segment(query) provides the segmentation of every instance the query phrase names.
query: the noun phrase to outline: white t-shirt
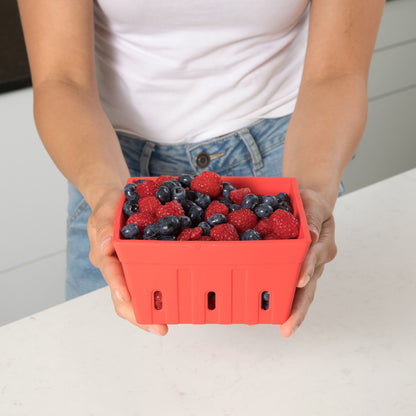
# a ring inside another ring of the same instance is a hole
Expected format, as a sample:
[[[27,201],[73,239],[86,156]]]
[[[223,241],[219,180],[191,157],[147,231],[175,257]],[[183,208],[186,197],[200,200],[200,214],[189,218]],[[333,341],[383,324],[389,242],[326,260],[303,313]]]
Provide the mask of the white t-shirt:
[[[294,109],[302,72],[307,40],[309,0],[95,0],[95,44],[97,77],[102,105],[115,129],[161,143],[170,144],[194,143],[244,127],[261,118],[272,118],[290,114]]]

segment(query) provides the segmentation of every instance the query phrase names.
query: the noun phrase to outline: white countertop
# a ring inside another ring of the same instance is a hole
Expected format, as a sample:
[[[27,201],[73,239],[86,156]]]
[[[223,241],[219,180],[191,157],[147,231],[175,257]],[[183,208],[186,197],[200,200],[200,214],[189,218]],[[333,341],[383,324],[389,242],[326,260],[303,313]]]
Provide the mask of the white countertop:
[[[141,331],[114,315],[107,287],[92,293],[0,328],[0,416],[73,415],[174,416],[207,415],[211,416],[280,415],[376,415],[416,415],[416,215],[416,169],[339,198],[336,209],[338,256],[327,268],[319,283],[315,300],[304,324],[291,339],[281,338],[278,327],[266,325],[250,326],[241,325],[171,326],[169,334],[162,338]]]

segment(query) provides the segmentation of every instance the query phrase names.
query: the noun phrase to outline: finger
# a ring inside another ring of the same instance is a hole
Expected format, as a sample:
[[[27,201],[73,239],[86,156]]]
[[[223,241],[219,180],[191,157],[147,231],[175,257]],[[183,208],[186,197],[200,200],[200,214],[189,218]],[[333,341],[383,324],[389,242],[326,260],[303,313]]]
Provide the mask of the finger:
[[[320,265],[326,264],[334,259],[337,253],[337,247],[335,243],[335,224],[332,215],[331,218],[325,222],[322,228],[320,238],[317,242],[312,244],[302,264],[301,270],[299,274],[298,287],[303,287],[307,285],[314,273],[315,268]]]
[[[309,190],[302,190],[300,191],[305,213],[307,222],[311,237],[313,243],[319,240],[320,232],[321,234],[322,225],[328,218],[331,214],[329,209],[317,193]]]
[[[303,288],[297,289],[295,295],[293,304],[291,314],[288,319],[285,323],[281,325],[280,330],[282,336],[286,337],[290,337],[297,329],[301,325],[305,318],[307,313],[310,306],[313,301],[318,279],[322,274],[324,269],[324,265],[320,265],[322,266],[317,267],[315,272],[309,284]]]
[[[121,302],[112,291],[111,294],[115,310],[118,316],[128,321],[134,325],[148,332],[158,335],[163,336],[167,334],[168,330],[168,326],[164,324],[156,324],[148,325],[138,324],[135,317],[131,302]]]
[[[116,256],[109,256],[101,255],[99,261],[99,267],[102,273],[104,278],[111,290],[121,302],[130,302],[130,295],[127,288],[124,275],[121,264]]]

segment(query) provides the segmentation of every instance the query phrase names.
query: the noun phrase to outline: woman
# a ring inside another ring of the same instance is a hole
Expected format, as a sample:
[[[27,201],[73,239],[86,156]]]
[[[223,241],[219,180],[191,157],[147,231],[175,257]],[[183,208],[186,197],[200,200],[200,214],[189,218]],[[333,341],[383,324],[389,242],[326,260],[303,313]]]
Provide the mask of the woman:
[[[366,122],[368,71],[384,4],[383,0],[311,0],[279,0],[179,1],[157,0],[153,1],[69,0],[18,0],[32,73],[35,119],[41,139],[57,166],[70,182],[67,297],[73,297],[108,284],[117,314],[136,325],[122,270],[111,242],[112,227],[116,206],[128,176],[195,173],[208,169],[223,175],[293,176],[298,179],[313,242],[302,265],[291,315],[279,331],[288,338],[304,320],[325,265],[335,257],[333,208],[340,188],[342,174],[360,142]],[[148,331],[162,335],[167,333],[167,325],[139,326]]]

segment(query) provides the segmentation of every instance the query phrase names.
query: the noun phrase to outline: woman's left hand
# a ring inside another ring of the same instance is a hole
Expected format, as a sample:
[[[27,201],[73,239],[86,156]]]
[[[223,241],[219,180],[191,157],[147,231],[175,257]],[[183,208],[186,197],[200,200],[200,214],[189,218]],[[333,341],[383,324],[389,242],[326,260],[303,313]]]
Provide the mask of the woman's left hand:
[[[335,242],[335,223],[330,206],[321,195],[314,191],[309,189],[305,189],[300,191],[312,240],[311,245],[307,253],[301,268],[291,313],[288,319],[280,328],[281,335],[285,337],[290,337],[302,323],[314,298],[315,291],[317,286],[317,281],[323,272],[325,264],[331,261],[336,257],[337,249]]]

